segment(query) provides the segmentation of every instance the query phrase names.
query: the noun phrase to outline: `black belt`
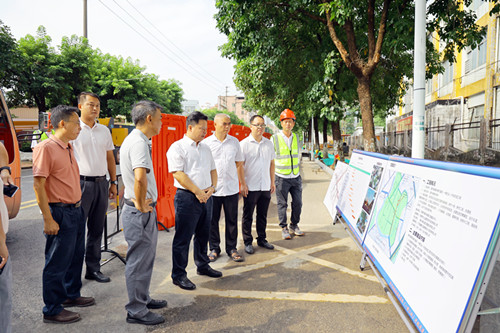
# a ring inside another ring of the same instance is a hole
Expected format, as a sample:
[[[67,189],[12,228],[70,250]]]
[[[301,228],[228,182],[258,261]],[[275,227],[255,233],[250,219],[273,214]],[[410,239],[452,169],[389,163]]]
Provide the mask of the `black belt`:
[[[106,176],[86,176],[80,175],[80,180],[86,181],[97,182],[105,181],[107,180]]]
[[[135,207],[135,205],[133,201],[129,199],[124,198],[124,203],[129,206]],[[152,208],[156,208],[155,207],[157,203],[158,202],[154,202],[150,203],[150,205]]]
[[[73,208],[77,208],[81,206],[81,200],[73,204],[64,203],[60,202],[53,203],[49,203],[50,206],[57,207]]]

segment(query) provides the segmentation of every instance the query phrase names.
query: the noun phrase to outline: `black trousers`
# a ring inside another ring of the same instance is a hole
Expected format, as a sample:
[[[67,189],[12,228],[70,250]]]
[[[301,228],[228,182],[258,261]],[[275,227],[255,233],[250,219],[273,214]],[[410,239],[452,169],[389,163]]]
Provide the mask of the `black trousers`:
[[[252,244],[253,240],[252,233],[251,233],[253,213],[256,207],[257,208],[256,219],[257,243],[265,241],[266,239],[267,214],[271,196],[270,191],[249,191],[247,196],[244,200],[242,223],[242,229],[244,244],[247,245]]]
[[[207,268],[210,262],[207,255],[207,247],[209,235],[210,223],[212,216],[212,208],[213,196],[205,203],[201,203],[192,192],[178,188],[174,199],[175,213],[175,233],[172,245],[172,260],[173,264],[171,277],[174,280],[187,276],[186,267],[188,262],[189,246],[194,234],[193,247],[194,260],[197,267],[202,270]]]
[[[295,226],[299,223],[301,214],[302,204],[302,180],[300,175],[295,178],[284,178],[277,176],[275,177],[276,193],[278,213],[279,220],[279,224],[281,228],[287,227],[287,209],[288,193],[290,193],[292,199],[291,206],[291,214],[290,225]]]
[[[230,255],[232,250],[236,249],[238,233],[237,223],[238,207],[238,200],[239,194],[237,193],[233,195],[217,197],[218,196],[212,196],[213,200],[213,210],[210,228],[209,242],[210,250],[215,251],[220,254],[221,251],[220,246],[220,240],[219,223],[222,207],[224,208],[225,222],[225,249],[227,254]]]
[[[87,235],[85,257],[87,272],[93,272],[100,271],[101,250],[102,238],[108,205],[109,191],[109,185],[107,180],[101,181],[88,181],[80,180],[82,195],[82,205],[84,214],[84,218],[87,222]]]
[[[82,285],[81,276],[83,263],[84,251],[85,223],[83,217],[83,211],[81,207],[60,207],[51,205],[50,210],[53,218],[58,224],[60,228],[57,235],[45,235],[46,240],[45,251],[45,263],[42,276],[44,309],[43,307],[43,313],[48,316],[54,316],[60,313],[63,309],[62,303],[67,299],[75,299],[81,296],[80,291]]]

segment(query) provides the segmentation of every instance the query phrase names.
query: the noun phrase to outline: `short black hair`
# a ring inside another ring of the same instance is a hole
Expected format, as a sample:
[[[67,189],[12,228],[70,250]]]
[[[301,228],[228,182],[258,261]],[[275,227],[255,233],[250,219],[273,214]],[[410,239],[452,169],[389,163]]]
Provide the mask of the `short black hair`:
[[[208,117],[204,114],[198,111],[195,111],[193,112],[187,116],[186,121],[186,130],[189,126],[190,125],[197,125],[200,121],[201,120],[208,120]]]
[[[78,108],[70,106],[64,105],[59,105],[50,110],[51,111],[50,120],[54,128],[59,128],[60,120],[69,121],[74,112],[78,117]]]
[[[257,115],[253,115],[250,119],[250,124],[252,124],[253,120],[258,117],[259,118],[260,118],[265,121],[265,120],[261,115],[255,114]]]
[[[163,111],[163,107],[157,103],[152,101],[147,100],[143,100],[136,103],[133,107],[131,114],[131,118],[135,125],[140,125],[144,123],[148,115],[153,116],[158,109],[161,113]]]
[[[85,103],[86,96],[90,96],[96,98],[100,101],[100,99],[98,95],[94,93],[90,92],[81,92],[78,96],[78,104],[83,104],[84,101]]]

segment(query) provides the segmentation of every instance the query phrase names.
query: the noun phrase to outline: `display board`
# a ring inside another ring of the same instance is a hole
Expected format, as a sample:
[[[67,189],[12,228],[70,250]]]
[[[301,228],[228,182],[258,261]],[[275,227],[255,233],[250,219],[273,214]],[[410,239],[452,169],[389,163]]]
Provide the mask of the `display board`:
[[[387,162],[387,156],[379,154],[376,156],[366,155],[354,152],[351,157],[348,172],[344,178],[344,182],[342,185],[344,191],[338,202],[337,206],[342,216],[360,243],[362,242],[362,237],[367,223],[370,216],[371,209],[375,199],[380,178]]]
[[[344,191],[344,186],[346,185],[345,178],[349,170],[349,165],[343,162],[339,161],[336,165],[333,175],[323,202],[333,219],[337,213],[337,204],[341,195]]]
[[[359,213],[355,226],[352,219],[345,219],[353,230],[359,232],[356,236],[390,287],[419,332],[449,332],[462,331],[470,318],[471,310],[477,299],[477,290],[488,278],[484,272],[496,255],[490,255],[497,244],[498,239],[500,204],[500,170],[496,168],[481,167],[468,165],[397,157],[388,157],[384,155],[355,151],[351,160],[359,162],[361,154],[366,165],[364,171],[369,169],[368,164],[373,165],[367,186],[362,189],[349,189],[354,186],[362,186],[366,181],[363,175],[363,182],[350,178],[339,202],[354,193],[365,192],[364,198],[361,203],[357,199],[355,207],[337,205],[338,210],[346,217],[357,209]],[[356,167],[349,166],[350,171]]]

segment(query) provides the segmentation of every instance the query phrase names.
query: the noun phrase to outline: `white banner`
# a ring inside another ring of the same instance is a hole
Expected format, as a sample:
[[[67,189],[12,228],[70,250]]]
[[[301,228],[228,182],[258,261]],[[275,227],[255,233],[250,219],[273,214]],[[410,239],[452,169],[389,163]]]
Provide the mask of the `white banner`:
[[[323,202],[330,214],[334,220],[337,213],[336,207],[340,197],[344,190],[344,186],[346,185],[345,178],[349,170],[349,166],[345,163],[340,161],[336,165],[333,175]]]

